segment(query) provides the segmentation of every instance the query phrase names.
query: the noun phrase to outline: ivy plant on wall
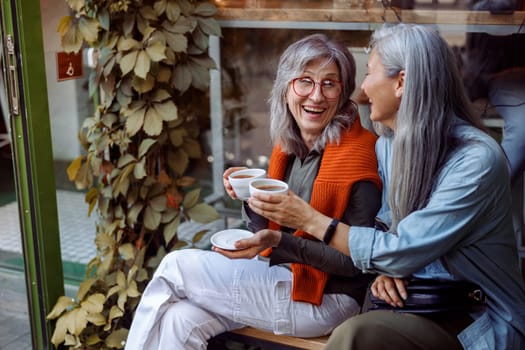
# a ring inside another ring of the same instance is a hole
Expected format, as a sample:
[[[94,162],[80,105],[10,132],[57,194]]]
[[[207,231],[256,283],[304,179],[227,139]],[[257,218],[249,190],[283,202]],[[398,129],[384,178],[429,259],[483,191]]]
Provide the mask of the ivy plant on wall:
[[[221,36],[220,28],[214,17],[216,7],[207,1],[191,0],[66,0],[72,14],[61,19],[58,28],[63,49],[68,52],[76,52],[88,46],[94,48],[98,56],[97,64],[89,78],[89,93],[96,97],[95,113],[84,121],[78,137],[86,152],[70,164],[67,174],[79,189],[85,189],[90,215],[94,209],[97,213],[96,238],[97,254],[87,266],[86,278],[80,285],[76,298],[61,296],[47,317],[56,321],[51,343],[73,349],[100,349],[123,348],[132,317],[142,291],[165,253],[193,244],[177,239],[179,224],[189,220],[205,223],[220,218],[212,206],[202,203],[200,189],[195,179],[187,174],[192,161],[201,158],[199,135],[209,80],[209,70],[216,67],[207,52],[209,35]],[[199,240],[204,232],[195,232],[193,243]]]

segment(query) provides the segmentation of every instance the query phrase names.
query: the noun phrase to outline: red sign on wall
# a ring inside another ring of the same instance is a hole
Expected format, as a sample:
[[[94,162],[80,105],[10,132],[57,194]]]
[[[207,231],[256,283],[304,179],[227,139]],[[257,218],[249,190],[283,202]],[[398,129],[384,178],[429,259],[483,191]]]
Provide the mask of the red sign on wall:
[[[82,77],[83,75],[82,52],[76,53],[57,52],[57,65],[58,81],[60,81],[72,79]]]

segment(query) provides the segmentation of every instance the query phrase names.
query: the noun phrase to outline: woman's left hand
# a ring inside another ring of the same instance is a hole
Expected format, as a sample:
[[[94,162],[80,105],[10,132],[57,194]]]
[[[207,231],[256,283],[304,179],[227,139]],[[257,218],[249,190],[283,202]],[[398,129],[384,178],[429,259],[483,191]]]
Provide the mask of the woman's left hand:
[[[383,275],[378,275],[371,285],[371,291],[374,296],[380,298],[394,307],[403,307],[404,305],[402,300],[407,298],[406,290],[406,286],[405,288],[407,282],[403,279],[390,277]]]
[[[277,246],[280,242],[282,233],[279,231],[265,229],[260,231],[259,231],[251,237],[239,240],[235,242],[235,247],[239,250],[226,250],[213,246],[212,250],[232,259],[251,259],[258,255],[259,253],[268,248]]]
[[[290,228],[304,230],[307,226],[308,220],[312,220],[318,212],[314,209],[306,202],[301,198],[289,190],[287,194],[267,194],[255,193],[247,200],[250,207],[254,212],[275,222],[282,226]]]

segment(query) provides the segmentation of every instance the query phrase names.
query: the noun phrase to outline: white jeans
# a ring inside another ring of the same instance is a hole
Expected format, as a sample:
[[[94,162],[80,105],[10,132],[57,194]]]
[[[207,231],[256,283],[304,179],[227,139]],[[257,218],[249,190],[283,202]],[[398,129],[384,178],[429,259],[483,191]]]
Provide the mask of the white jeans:
[[[313,337],[327,334],[343,321],[359,312],[359,305],[352,297],[342,294],[325,294],[321,306],[291,300],[292,273],[287,268],[276,266],[270,267],[267,262],[258,260],[230,259],[211,251],[190,249],[172,252],[164,258],[144,292],[137,308],[127,340],[125,349],[178,349],[182,350],[199,349],[206,349],[208,339],[218,334],[247,325],[279,334],[285,334],[303,337]]]

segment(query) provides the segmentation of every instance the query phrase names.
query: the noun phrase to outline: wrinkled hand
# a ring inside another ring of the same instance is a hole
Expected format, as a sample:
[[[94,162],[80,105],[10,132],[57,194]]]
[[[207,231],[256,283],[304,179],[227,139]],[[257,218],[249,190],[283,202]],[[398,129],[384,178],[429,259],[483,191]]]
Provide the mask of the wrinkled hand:
[[[259,231],[251,237],[239,240],[235,242],[235,247],[240,250],[226,250],[213,246],[212,250],[232,259],[252,259],[265,249],[276,246],[278,245],[281,239],[281,232],[279,231],[265,229],[260,231]]]
[[[304,230],[308,223],[308,220],[314,220],[317,212],[309,204],[289,190],[287,194],[265,194],[257,193],[253,195],[247,200],[250,207],[254,212],[271,220],[285,227]]]
[[[246,169],[248,168],[246,167],[231,167],[227,169],[226,169],[223,174],[223,184],[228,195],[233,199],[237,199],[237,197],[233,189],[233,188],[228,179],[228,176],[232,173],[239,170]]]
[[[380,298],[394,307],[403,307],[404,305],[402,300],[407,298],[406,288],[405,287],[407,283],[404,279],[398,278],[394,278],[383,275],[379,275],[374,281],[371,286],[371,291],[374,296]]]

